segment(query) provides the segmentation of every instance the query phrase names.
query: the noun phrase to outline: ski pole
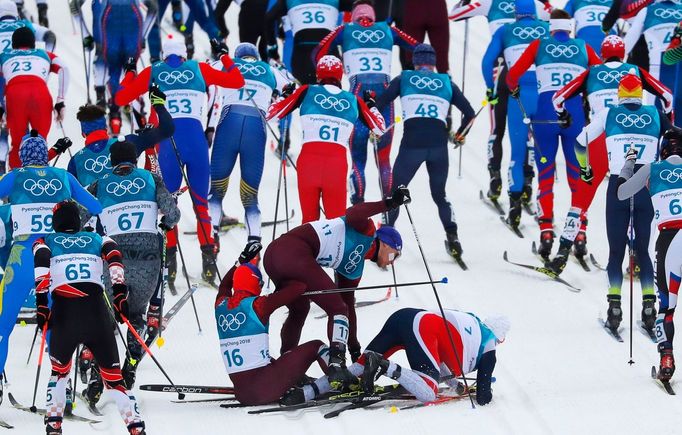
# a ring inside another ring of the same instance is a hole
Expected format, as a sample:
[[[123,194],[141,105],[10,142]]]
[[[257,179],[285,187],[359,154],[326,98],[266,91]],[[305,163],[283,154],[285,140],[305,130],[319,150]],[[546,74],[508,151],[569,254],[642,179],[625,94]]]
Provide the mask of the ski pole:
[[[186,266],[179,239],[177,237],[176,244],[178,251],[182,264],[184,275],[188,286],[188,290],[191,290],[191,283],[190,283]],[[202,330],[199,319],[194,298],[192,293],[190,297],[192,304],[199,331],[199,334],[201,334]],[[160,323],[159,327],[161,330],[162,326]]]
[[[84,24],[82,16],[79,13],[78,17],[80,18],[79,23],[79,27],[83,58],[84,71],[86,82],[86,86],[87,104],[91,104],[90,89],[90,70],[89,66],[91,59],[86,56],[86,48],[83,42],[84,37],[83,36],[83,28]]]
[[[36,340],[38,334],[39,328],[36,326],[33,337],[32,342],[28,356],[26,363],[26,365],[28,365],[33,351]]]
[[[286,139],[290,123],[290,119],[289,122],[285,122],[283,131],[280,138],[281,140],[280,144],[281,148],[281,159],[284,193],[285,212],[285,216],[288,216],[289,211],[288,198],[287,177],[286,170],[286,159],[283,157],[288,154],[286,150]],[[285,221],[287,233],[290,229],[288,219]],[[324,214],[324,210],[320,208],[323,214]],[[276,225],[276,217],[275,222],[273,226]]]
[[[285,164],[284,161],[284,155],[287,154],[283,145],[278,141],[281,145],[280,161],[277,187],[275,205],[275,209],[273,222],[272,237],[271,242],[275,241],[276,233],[277,221],[279,209],[280,200],[280,196],[282,181],[283,172]],[[268,280],[267,287],[270,287],[271,278],[268,275]],[[267,121],[265,121],[268,126]],[[288,210],[285,212],[288,213]]]
[[[460,372],[464,375],[463,367],[460,356],[458,353],[443,307],[429,268],[422,245],[419,238],[408,204],[404,204],[418,247],[429,279],[430,280],[433,291],[443,322],[444,326]],[[469,387],[466,378],[464,378],[464,383],[467,391]],[[470,397],[472,408],[476,408],[471,396]]]
[[[630,283],[629,281],[630,299],[630,325],[629,354],[630,358],[627,364],[631,365],[635,363],[633,359],[633,309],[634,275],[634,200],[634,195],[629,198],[629,212],[630,216],[629,225],[629,239],[628,243],[629,261],[630,268],[629,273]],[[630,149],[634,149],[634,144],[632,144]]]
[[[75,403],[75,399],[77,390],[78,378],[79,378],[78,373],[80,361],[80,355],[82,347],[77,345],[76,352],[74,364],[74,370],[72,390],[71,403],[71,407],[66,406],[64,412],[67,416],[68,415],[72,414],[73,404]]]
[[[48,326],[47,321],[43,327],[42,334],[38,362],[35,381],[34,388],[32,404],[29,408],[31,412],[36,413],[37,409],[35,405],[40,374],[43,359],[46,340],[47,326]]]
[[[315,290],[307,291],[301,295],[303,296],[307,296],[325,294],[331,294],[348,292],[353,291],[357,291],[377,289],[384,289],[390,286],[390,284],[382,284],[380,285],[376,285],[360,287],[350,287],[322,290]],[[395,284],[396,287],[418,286],[423,285],[446,284],[448,283],[448,277],[443,277],[442,279],[435,281],[431,279],[428,281],[411,282]]]
[[[461,91],[464,96],[465,93],[466,64],[468,47],[469,25],[469,20],[465,20],[465,25],[463,45],[462,72],[462,87]],[[458,175],[458,178],[461,178],[462,170],[462,147],[459,147]],[[471,120],[475,119],[475,117]]]
[[[521,96],[520,93],[516,99],[518,102],[523,118],[523,123],[528,125],[530,134],[534,145],[534,149],[539,153],[540,157],[540,163],[547,163],[547,158],[543,155],[542,151],[538,145],[531,122],[530,118],[529,118],[521,100]]]
[[[159,324],[158,337],[156,341],[158,347],[162,347],[165,341],[162,336],[163,324],[162,326],[163,318],[163,312],[165,300],[165,295],[167,284],[168,273],[168,269],[166,264],[167,250],[166,243],[167,245],[167,235],[165,231],[162,231],[162,259],[161,278],[160,287],[161,295],[160,299],[159,316]]]

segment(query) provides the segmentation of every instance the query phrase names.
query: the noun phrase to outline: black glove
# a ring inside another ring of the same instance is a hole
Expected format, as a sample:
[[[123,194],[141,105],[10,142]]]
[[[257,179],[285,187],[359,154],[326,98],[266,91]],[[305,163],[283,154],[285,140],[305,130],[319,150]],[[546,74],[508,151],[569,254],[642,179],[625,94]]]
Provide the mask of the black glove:
[[[592,185],[593,176],[593,172],[591,166],[589,166],[585,168],[581,167],[580,170],[580,176],[581,180],[582,180],[588,184]]]
[[[214,137],[215,132],[215,128],[213,127],[207,127],[205,131],[205,136],[207,140],[209,147],[209,149],[212,145]]]
[[[262,245],[260,241],[254,240],[250,240],[246,245],[243,251],[240,253],[238,261],[241,264],[247,263],[257,256],[262,249]]]
[[[127,286],[124,284],[113,284],[114,302],[114,312],[116,320],[120,323],[124,323],[123,317],[128,318]]]
[[[5,111],[4,107],[0,107],[0,119],[4,116],[5,112]]]
[[[369,90],[365,90],[363,93],[363,99],[367,106],[371,109],[372,107],[376,107],[376,93],[373,91]]]
[[[520,87],[518,86],[515,88],[510,90],[510,96],[514,98],[518,99],[520,94]]]
[[[229,49],[225,43],[215,38],[214,38],[210,40],[210,41],[212,53],[213,54],[215,58],[219,59],[221,56],[230,54],[229,53]]]
[[[564,109],[563,111],[559,112],[557,112],[558,119],[558,123],[560,127],[565,129],[570,127],[572,123],[572,118],[569,112],[568,111]]]
[[[167,223],[167,218],[166,216],[162,216],[158,225],[160,229],[161,229],[166,232],[170,231],[174,228]]]
[[[54,109],[57,114],[57,116],[59,120],[63,119],[64,115],[65,104],[62,100],[54,105]]]
[[[287,98],[295,91],[296,87],[296,83],[294,82],[290,82],[282,87],[282,94],[281,92],[282,97],[286,99]]]
[[[411,198],[409,190],[403,185],[399,185],[393,192],[391,196],[385,199],[385,203],[388,209],[395,209],[404,204],[407,204],[411,202]]]
[[[156,84],[152,84],[149,91],[148,95],[152,106],[161,106],[165,105],[166,99],[166,94],[162,91],[160,89]]]
[[[95,44],[94,39],[92,36],[87,36],[82,39],[83,46],[86,50],[91,51],[95,48]]]
[[[275,45],[268,45],[267,48],[266,52],[268,60],[272,60],[279,61],[280,58],[277,44],[273,44]]]
[[[129,57],[124,65],[124,72],[126,73],[131,72],[135,74],[136,74],[137,62],[135,58],[131,57]]]
[[[496,94],[494,89],[488,88],[486,91],[486,101],[491,105],[496,105],[499,101],[498,95]]]
[[[55,151],[59,154],[63,153],[72,145],[72,141],[68,137],[64,137],[57,140],[53,147]]]
[[[492,390],[490,389],[477,389],[476,392],[476,401],[478,405],[482,406],[486,405],[491,402],[492,398]]]

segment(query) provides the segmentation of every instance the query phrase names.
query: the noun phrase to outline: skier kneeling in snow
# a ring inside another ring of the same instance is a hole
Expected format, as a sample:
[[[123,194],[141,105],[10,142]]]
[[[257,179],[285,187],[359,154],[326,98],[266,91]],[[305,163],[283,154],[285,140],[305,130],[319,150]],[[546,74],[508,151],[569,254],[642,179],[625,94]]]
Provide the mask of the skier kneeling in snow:
[[[260,296],[263,284],[261,272],[258,267],[259,251],[263,248],[259,241],[249,241],[240,255],[237,264],[230,269],[221,282],[215,304],[215,317],[220,343],[220,348],[227,372],[234,386],[236,399],[242,404],[253,405],[267,404],[280,399],[286,391],[303,379],[308,368],[316,360],[326,374],[328,367],[329,348],[320,340],[313,340],[295,347],[284,353],[277,360],[269,356],[269,317],[274,311],[300,297],[307,290],[304,285],[291,292],[276,292],[267,296]]]
[[[403,308],[390,316],[377,336],[372,340],[359,360],[348,368],[354,376],[362,376],[362,388],[369,393],[374,392],[374,381],[382,374],[393,379],[422,402],[433,402],[437,397],[440,379],[452,386],[456,386],[458,382],[451,374],[458,376],[477,370],[476,387],[476,400],[479,405],[487,405],[492,399],[491,380],[496,361],[496,346],[504,341],[510,326],[509,318],[502,316],[489,317],[482,321],[475,314],[446,309],[445,314],[449,329],[458,353],[454,353],[440,313],[413,308]],[[313,384],[292,390],[285,399],[284,403],[291,404],[312,400],[316,395],[330,391],[327,376],[317,379]],[[395,352],[404,348],[411,369],[405,368],[387,359]]]

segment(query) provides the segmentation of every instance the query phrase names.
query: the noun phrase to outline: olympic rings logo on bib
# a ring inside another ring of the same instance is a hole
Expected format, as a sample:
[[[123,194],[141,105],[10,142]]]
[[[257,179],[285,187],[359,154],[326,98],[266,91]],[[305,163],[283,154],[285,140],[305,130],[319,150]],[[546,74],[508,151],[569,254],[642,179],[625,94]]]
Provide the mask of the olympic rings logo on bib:
[[[35,196],[44,195],[53,196],[59,191],[63,188],[62,182],[55,178],[49,180],[43,179],[33,180],[35,179],[28,179],[24,181],[23,186],[29,193]]]
[[[356,270],[358,264],[364,261],[364,246],[358,245],[350,254],[349,252],[348,261],[344,267],[345,273],[351,273]]]
[[[511,2],[500,2],[498,5],[498,10],[502,11],[503,13],[510,14],[514,12],[515,10],[515,4]]]
[[[634,114],[627,114],[619,113],[615,119],[617,123],[626,128],[633,127],[642,128],[650,124],[653,120],[651,116],[647,114],[640,115]]]
[[[238,70],[244,74],[250,74],[255,76],[259,76],[264,74],[266,73],[266,69],[261,65],[257,65],[251,64],[245,63],[247,64],[238,64]]]
[[[425,77],[415,76],[411,76],[409,82],[417,88],[421,90],[427,88],[432,91],[435,91],[443,87],[443,83],[440,79],[436,78]]]
[[[682,180],[682,168],[676,168],[672,170],[666,169],[660,172],[659,176],[661,180],[666,181],[670,183],[676,183]]]
[[[83,248],[92,241],[92,238],[85,236],[80,236],[76,237],[72,236],[56,236],[54,241],[62,246],[66,249],[68,249],[74,246],[79,248]]]
[[[175,70],[170,72],[166,71],[162,72],[158,75],[158,80],[165,84],[170,85],[177,84],[175,83],[185,84],[189,83],[195,77],[193,72],[189,70]]]
[[[382,40],[385,36],[384,32],[380,30],[356,30],[352,32],[351,36],[355,39],[361,43],[366,43],[368,42],[377,43]]]
[[[543,27],[531,28],[517,27],[512,30],[513,35],[525,40],[528,39],[537,39],[543,36],[547,33],[546,29]]]
[[[342,112],[346,110],[350,109],[351,105],[349,101],[345,99],[341,98],[337,98],[333,96],[326,96],[321,94],[317,94],[314,98],[314,101],[324,109],[332,109],[338,112]]]
[[[677,20],[681,20],[682,18],[682,10],[664,9],[659,9],[655,10],[654,15],[662,19],[666,19],[673,18]]]
[[[625,71],[600,71],[597,75],[597,79],[603,83],[610,84],[615,82],[619,82],[620,80],[626,73]]]
[[[140,192],[146,185],[145,181],[141,178],[137,177],[129,181],[128,179],[118,182],[113,182],[109,183],[106,187],[106,192],[118,197],[120,197],[126,194],[136,194]]]
[[[94,159],[91,158],[86,160],[84,163],[84,168],[88,171],[98,174],[107,169],[111,169],[109,156],[101,155]]]
[[[221,314],[218,318],[218,323],[222,331],[225,332],[228,330],[233,331],[237,331],[246,320],[246,315],[241,312],[235,315],[231,314],[223,315]]]
[[[548,44],[545,48],[546,53],[555,58],[562,57],[562,56],[567,57],[573,57],[579,53],[579,48],[575,46],[569,45],[562,45]]]

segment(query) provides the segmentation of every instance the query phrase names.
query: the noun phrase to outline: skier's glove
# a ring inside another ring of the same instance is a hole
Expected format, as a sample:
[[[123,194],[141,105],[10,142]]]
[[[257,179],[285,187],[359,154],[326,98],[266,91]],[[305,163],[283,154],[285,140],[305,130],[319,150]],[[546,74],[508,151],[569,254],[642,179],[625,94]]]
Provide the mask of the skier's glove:
[[[159,319],[160,319],[160,306],[150,304],[147,313],[147,325],[148,329],[154,329],[158,330],[160,323]]]
[[[510,95],[513,99],[514,98],[518,99],[520,94],[520,87],[518,86],[515,88],[510,90]]]
[[[385,199],[385,203],[388,209],[396,209],[402,205],[407,204],[411,202],[411,198],[409,190],[404,185],[400,185],[393,191],[391,196]]]
[[[229,49],[225,43],[213,37],[210,41],[212,53],[217,60],[224,55],[229,55]]]
[[[167,223],[167,218],[166,216],[162,216],[158,225],[160,229],[161,229],[165,232],[171,231],[174,228]]]
[[[570,127],[572,123],[572,118],[570,114],[566,109],[562,110],[564,111],[558,112],[557,111],[558,123],[560,127],[565,129]]]
[[[243,251],[240,253],[238,261],[241,264],[247,263],[257,256],[262,249],[262,245],[260,241],[254,240],[250,240],[246,245]]]
[[[593,177],[594,179],[593,172],[591,166],[587,166],[586,168],[581,167],[580,170],[580,178],[585,182],[591,185],[592,183]]]
[[[137,63],[135,58],[131,57],[129,57],[124,65],[124,72],[126,73],[131,72],[134,74],[136,74]]]
[[[42,331],[45,325],[48,321],[50,316],[50,310],[48,306],[48,300],[46,292],[37,292],[36,295],[36,302],[37,306],[36,321],[38,328]]]
[[[54,109],[56,113],[56,119],[61,122],[64,118],[65,105],[63,101],[62,101],[55,103]]]
[[[450,140],[454,145],[454,149],[456,149],[465,144],[466,136],[463,134],[456,132],[450,132]]]
[[[499,102],[499,98],[494,89],[490,88],[489,87],[486,91],[486,99],[489,105],[495,105]]]
[[[267,56],[268,60],[272,60],[279,61],[280,57],[278,52],[278,48],[277,44],[273,44],[275,45],[268,45],[266,51]]]
[[[482,406],[486,405],[491,402],[492,398],[492,390],[490,389],[477,389],[476,392],[476,401],[478,405]]]
[[[638,159],[639,152],[636,148],[632,147],[630,148],[629,148],[625,156],[626,163],[628,161],[630,161],[634,162]]]
[[[94,39],[92,36],[88,35],[82,39],[83,46],[86,50],[91,51],[95,48],[95,44]]]
[[[54,145],[53,148],[58,154],[62,154],[63,153],[72,145],[72,141],[68,137],[65,137],[58,139]]]
[[[365,103],[370,109],[374,107],[376,107],[376,94],[374,91],[370,90],[365,90],[363,93],[363,99]]]
[[[150,87],[149,94],[149,98],[152,106],[161,106],[165,105],[166,99],[166,94],[162,91],[160,89],[155,83]]]
[[[114,302],[114,312],[116,320],[120,323],[124,323],[123,317],[128,318],[127,286],[124,284],[113,284]]]
[[[290,82],[283,86],[281,95],[284,99],[288,98],[291,94],[293,94],[296,88],[296,83],[294,82]]]

